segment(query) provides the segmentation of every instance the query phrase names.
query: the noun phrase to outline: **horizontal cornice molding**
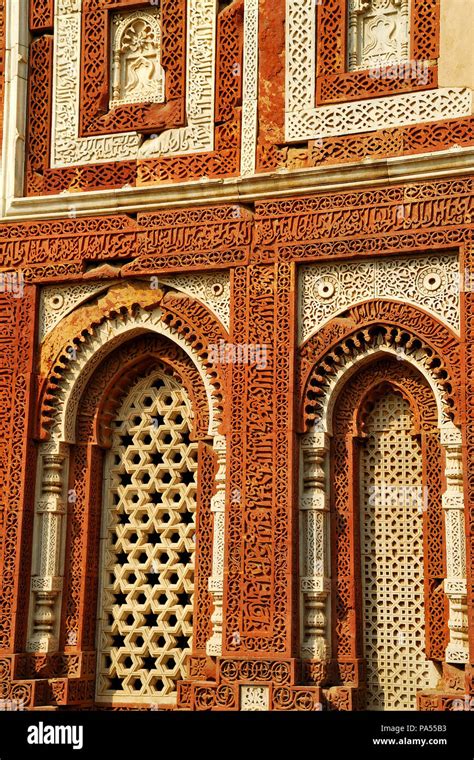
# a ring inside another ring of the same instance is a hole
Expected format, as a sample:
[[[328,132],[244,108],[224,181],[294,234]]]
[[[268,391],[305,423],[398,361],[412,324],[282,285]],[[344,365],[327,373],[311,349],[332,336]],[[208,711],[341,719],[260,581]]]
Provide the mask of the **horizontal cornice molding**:
[[[454,177],[474,174],[474,148],[461,148],[440,152],[375,160],[369,159],[363,162],[289,171],[285,170],[243,178],[234,178],[226,180],[199,180],[185,183],[71,193],[49,196],[40,196],[14,199],[1,222],[62,218],[73,215],[77,217],[118,213],[132,213],[153,210],[225,203],[248,203],[257,201],[356,189]]]

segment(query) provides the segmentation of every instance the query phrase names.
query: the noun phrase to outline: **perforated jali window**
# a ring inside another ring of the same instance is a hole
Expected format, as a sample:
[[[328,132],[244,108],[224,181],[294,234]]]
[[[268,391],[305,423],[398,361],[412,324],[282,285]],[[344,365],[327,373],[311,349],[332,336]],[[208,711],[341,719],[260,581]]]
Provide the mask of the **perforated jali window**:
[[[160,371],[137,382],[124,400],[113,425],[112,445],[105,460],[103,519],[101,538],[102,583],[99,603],[97,700],[130,703],[172,703],[176,697],[176,681],[186,677],[186,659],[191,650],[194,577],[194,551],[197,461],[197,444],[190,441],[191,404],[185,390],[175,379]]]
[[[377,400],[366,421],[367,438],[360,455],[360,474],[361,502],[360,506],[364,649],[367,666],[368,710],[408,710],[416,708],[416,692],[428,687],[428,665],[425,659],[423,564],[423,538],[422,515],[424,503],[422,483],[422,456],[419,441],[412,434],[412,414],[409,404],[398,394],[390,392]]]

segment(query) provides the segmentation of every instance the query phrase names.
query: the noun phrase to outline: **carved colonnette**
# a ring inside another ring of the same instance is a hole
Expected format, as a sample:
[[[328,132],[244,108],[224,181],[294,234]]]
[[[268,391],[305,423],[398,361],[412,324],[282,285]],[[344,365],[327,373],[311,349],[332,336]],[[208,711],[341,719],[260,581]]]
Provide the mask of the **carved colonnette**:
[[[324,684],[327,678],[331,657],[331,637],[328,635],[332,625],[332,620],[327,603],[330,587],[330,582],[329,521],[329,503],[327,481],[327,458],[330,442],[327,434],[321,431],[303,436],[301,443],[301,467],[302,473],[300,489],[300,547],[301,557],[300,584],[302,601],[301,606],[301,657],[306,660],[319,660],[321,672],[319,677],[313,680],[319,685]]]

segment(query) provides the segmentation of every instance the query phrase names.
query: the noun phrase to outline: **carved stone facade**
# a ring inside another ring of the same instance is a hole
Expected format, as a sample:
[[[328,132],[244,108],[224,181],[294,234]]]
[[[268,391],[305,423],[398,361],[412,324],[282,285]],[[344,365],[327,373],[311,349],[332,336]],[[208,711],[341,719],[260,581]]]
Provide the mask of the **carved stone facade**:
[[[469,36],[452,41],[446,28],[456,17],[457,0],[231,0],[163,0],[145,5],[129,0],[17,0],[0,11],[3,167],[0,237],[0,684],[4,699],[20,699],[27,709],[314,711],[329,710],[452,710],[455,700],[474,697],[474,417],[473,72],[468,65]]]

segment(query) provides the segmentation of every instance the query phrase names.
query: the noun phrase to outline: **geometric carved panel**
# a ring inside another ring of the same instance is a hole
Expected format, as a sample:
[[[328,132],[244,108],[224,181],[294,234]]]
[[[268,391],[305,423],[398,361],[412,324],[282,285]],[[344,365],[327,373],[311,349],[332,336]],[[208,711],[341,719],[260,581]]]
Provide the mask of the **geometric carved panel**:
[[[155,371],[135,385],[124,400],[113,427],[112,446],[106,457],[102,538],[102,595],[98,611],[99,619],[97,697],[100,701],[170,703],[176,700],[176,682],[186,677],[186,661],[192,646],[192,626],[194,579],[194,544],[196,497],[197,445],[189,439],[192,409],[186,392],[176,379]]]
[[[188,47],[187,58],[188,72],[186,94],[187,126],[180,128],[166,129],[156,137],[146,139],[142,144],[142,137],[136,132],[84,137],[79,137],[79,102],[76,92],[80,77],[81,47],[81,22],[84,0],[57,0],[55,16],[54,57],[54,76],[51,151],[51,164],[53,168],[115,161],[134,160],[140,157],[184,154],[212,150],[214,146],[213,120],[214,116],[216,12],[216,0],[187,0]]]
[[[367,418],[365,429],[368,435],[360,454],[361,503],[360,507],[364,650],[367,666],[367,708],[373,710],[412,710],[416,708],[416,692],[428,687],[428,664],[425,659],[424,609],[422,456],[419,441],[412,434],[413,416],[408,402],[392,391],[377,400]]]

